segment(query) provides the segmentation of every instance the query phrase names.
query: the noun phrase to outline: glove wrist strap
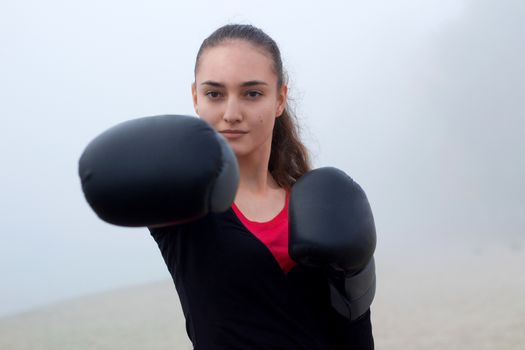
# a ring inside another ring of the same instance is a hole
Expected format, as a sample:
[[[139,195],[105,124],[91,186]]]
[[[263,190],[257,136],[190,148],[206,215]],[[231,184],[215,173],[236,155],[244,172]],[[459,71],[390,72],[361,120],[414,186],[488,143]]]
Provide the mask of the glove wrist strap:
[[[352,321],[356,320],[368,310],[374,298],[376,288],[375,265],[373,257],[365,268],[355,275],[344,277],[343,284],[344,291],[336,287],[335,281],[330,281],[330,293],[332,306],[338,313]]]

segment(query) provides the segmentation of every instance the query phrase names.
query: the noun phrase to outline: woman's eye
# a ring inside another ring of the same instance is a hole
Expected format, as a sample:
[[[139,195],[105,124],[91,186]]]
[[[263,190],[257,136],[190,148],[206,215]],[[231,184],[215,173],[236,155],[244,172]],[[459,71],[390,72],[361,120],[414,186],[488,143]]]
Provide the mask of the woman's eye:
[[[218,98],[222,95],[217,91],[208,91],[206,94],[206,96],[211,97],[209,98],[216,99]]]
[[[256,98],[262,95],[263,94],[258,91],[249,91],[245,94],[250,98]]]

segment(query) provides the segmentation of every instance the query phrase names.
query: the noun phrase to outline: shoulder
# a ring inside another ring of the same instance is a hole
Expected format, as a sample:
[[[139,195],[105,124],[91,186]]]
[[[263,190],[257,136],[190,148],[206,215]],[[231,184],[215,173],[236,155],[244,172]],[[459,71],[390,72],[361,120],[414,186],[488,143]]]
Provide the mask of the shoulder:
[[[181,234],[197,234],[227,228],[231,226],[238,226],[239,222],[236,217],[231,206],[227,211],[220,213],[211,213],[200,219],[181,224],[158,227],[147,227],[152,237],[156,240],[162,239],[166,237],[172,237]]]

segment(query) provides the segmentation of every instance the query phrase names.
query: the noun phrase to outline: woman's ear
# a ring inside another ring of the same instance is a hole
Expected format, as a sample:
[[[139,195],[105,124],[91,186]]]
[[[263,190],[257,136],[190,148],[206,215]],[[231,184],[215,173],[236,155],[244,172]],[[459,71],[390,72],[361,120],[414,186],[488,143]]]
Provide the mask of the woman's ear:
[[[282,84],[282,85],[279,90],[278,101],[277,112],[276,117],[278,117],[282,115],[286,106],[287,101],[288,89],[288,88],[286,84]]]
[[[198,116],[198,106],[197,95],[197,91],[195,82],[193,82],[191,86],[192,98],[195,112]]]

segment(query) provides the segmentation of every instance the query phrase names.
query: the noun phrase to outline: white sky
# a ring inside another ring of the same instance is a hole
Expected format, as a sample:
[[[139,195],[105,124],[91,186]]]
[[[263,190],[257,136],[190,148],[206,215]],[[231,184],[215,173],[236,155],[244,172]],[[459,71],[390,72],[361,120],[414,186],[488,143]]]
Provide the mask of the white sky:
[[[0,231],[0,316],[54,301],[121,286],[169,278],[158,249],[146,230],[118,228],[101,222],[85,204],[77,174],[77,161],[85,145],[101,131],[125,119],[158,114],[193,114],[190,91],[195,54],[202,40],[220,25],[231,22],[251,23],[262,28],[280,44],[297,110],[317,166],[330,165],[344,169],[365,188],[374,209],[379,238],[377,255],[386,262],[410,251],[438,255],[456,245],[478,249],[493,241],[515,252],[525,248],[524,162],[525,72],[525,2],[519,0],[339,1],[306,2],[186,1],[49,1],[7,0],[0,5],[0,165],[0,211],[3,225]]]

